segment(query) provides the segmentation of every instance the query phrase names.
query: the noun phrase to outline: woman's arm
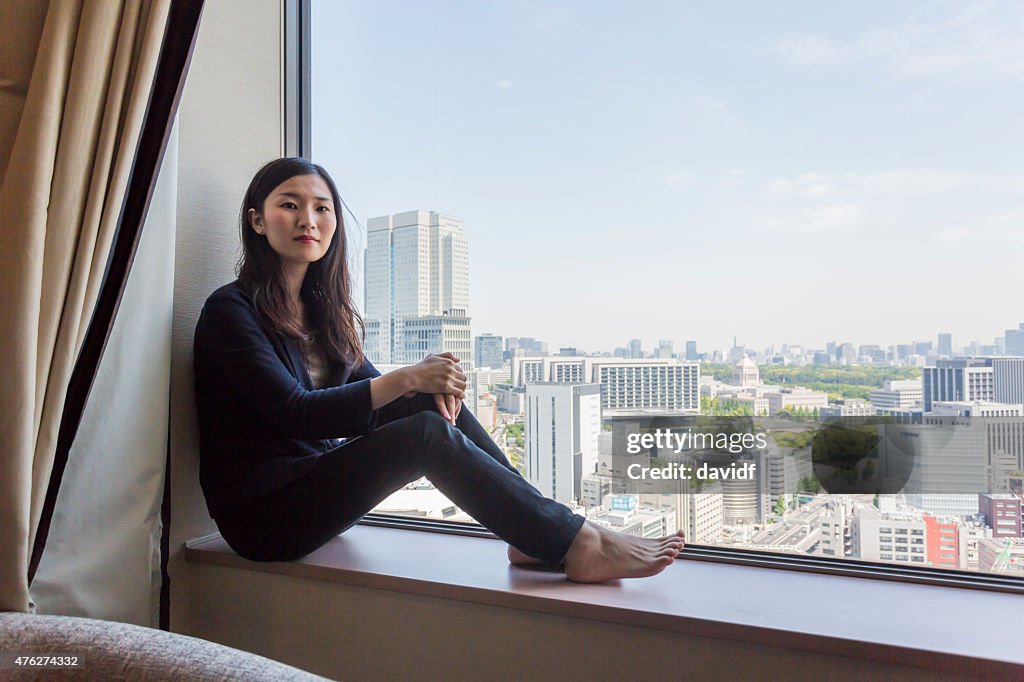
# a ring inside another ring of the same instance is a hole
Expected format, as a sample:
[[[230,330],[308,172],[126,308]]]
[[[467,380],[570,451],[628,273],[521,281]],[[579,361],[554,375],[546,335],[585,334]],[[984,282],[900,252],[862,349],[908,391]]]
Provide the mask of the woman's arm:
[[[196,329],[195,352],[197,399],[201,418],[214,425],[225,421],[236,425],[247,419],[258,419],[288,436],[310,438],[350,437],[370,433],[373,415],[371,378],[319,390],[307,390],[285,365],[275,343],[260,322],[259,315],[246,295],[235,288],[225,287],[207,299]]]
[[[371,380],[372,408],[377,409],[408,393],[448,394],[463,400],[467,384],[466,376],[458,365],[458,359],[450,353],[431,355],[415,365],[401,368]]]

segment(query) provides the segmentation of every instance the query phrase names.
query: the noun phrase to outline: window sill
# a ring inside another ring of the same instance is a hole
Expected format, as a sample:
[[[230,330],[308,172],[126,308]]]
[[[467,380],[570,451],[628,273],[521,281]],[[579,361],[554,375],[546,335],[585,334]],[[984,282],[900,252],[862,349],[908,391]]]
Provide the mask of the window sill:
[[[561,574],[507,565],[504,543],[487,539],[358,525],[297,563],[256,563],[238,557],[218,535],[187,543],[186,558],[190,562],[272,573],[295,577],[619,624],[907,666],[1004,679],[1024,677],[1024,649],[1019,645],[1021,597],[1013,594],[922,585],[680,559],[655,578],[588,585],[568,583]]]

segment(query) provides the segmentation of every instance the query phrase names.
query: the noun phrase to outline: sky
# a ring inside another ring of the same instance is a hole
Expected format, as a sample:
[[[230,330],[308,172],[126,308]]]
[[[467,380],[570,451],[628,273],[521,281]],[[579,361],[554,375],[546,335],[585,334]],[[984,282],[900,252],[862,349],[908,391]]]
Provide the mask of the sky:
[[[350,220],[348,240],[361,255],[367,218],[414,209],[434,210],[464,219],[469,248],[472,332],[528,337],[588,351],[609,351],[639,337],[647,350],[670,338],[678,351],[692,338],[701,351],[741,344],[755,349],[786,343],[821,349],[828,340],[885,346],[952,332],[954,345],[989,342],[1024,320],[1021,267],[1024,226],[1024,2],[722,2],[535,2],[524,0],[313,0],[313,157],[334,176],[361,229]]]

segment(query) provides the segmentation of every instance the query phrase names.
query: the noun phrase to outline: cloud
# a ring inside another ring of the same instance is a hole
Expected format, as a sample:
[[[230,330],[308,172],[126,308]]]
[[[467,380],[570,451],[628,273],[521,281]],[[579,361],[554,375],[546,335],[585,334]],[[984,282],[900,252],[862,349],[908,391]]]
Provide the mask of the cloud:
[[[915,17],[900,26],[871,29],[855,39],[844,42],[821,36],[806,36],[787,39],[775,44],[773,51],[792,64],[804,67],[827,67],[856,62],[874,62],[897,78],[944,78],[960,81],[981,75],[1016,78],[1024,77],[1024,42],[1019,38],[1024,31],[1024,14],[1019,3],[982,3],[952,6],[961,10],[957,14],[923,20]]]
[[[1016,211],[993,216],[989,221],[995,230],[1006,238],[1015,241],[1024,240],[1024,211]]]
[[[971,231],[961,228],[945,228],[934,233],[934,237],[940,241],[951,242],[959,241],[971,235]]]
[[[782,41],[775,46],[774,51],[791,63],[802,66],[829,66],[843,63],[850,58],[849,49],[840,43],[826,38],[816,37],[804,37],[806,38],[791,39]]]
[[[690,184],[692,177],[690,173],[686,171],[675,171],[668,174],[665,179],[667,184],[674,189],[682,189],[686,187]]]
[[[777,219],[760,222],[761,227],[784,232],[819,232],[835,230],[843,228],[851,229],[859,226],[861,222],[862,210],[860,206],[855,204],[840,204],[815,207],[801,210],[794,219]]]
[[[991,194],[1005,193],[1010,194],[1024,192],[1024,176],[992,173],[978,173],[925,169],[893,169],[880,171],[833,173],[808,172],[792,177],[776,177],[765,182],[764,187],[769,194],[786,196],[861,195],[865,194],[901,198],[945,195],[955,192],[973,192]]]
[[[494,86],[499,89],[509,89],[514,87],[514,82],[510,80],[504,79],[499,79],[494,82]]]
[[[796,178],[790,179],[779,178],[769,181],[767,187],[770,192],[782,194],[793,193],[808,196],[818,196],[836,192],[840,187],[836,178],[816,173],[805,173]]]
[[[996,225],[1017,224],[1024,226],[1024,211],[1018,211],[997,215],[992,217],[991,222]]]

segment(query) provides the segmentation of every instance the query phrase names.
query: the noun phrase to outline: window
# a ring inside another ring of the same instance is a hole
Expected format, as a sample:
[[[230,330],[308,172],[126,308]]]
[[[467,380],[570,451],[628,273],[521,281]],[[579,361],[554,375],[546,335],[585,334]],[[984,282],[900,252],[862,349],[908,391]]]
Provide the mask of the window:
[[[951,552],[957,569],[1024,578],[1024,563],[987,544],[976,491],[960,492],[961,479],[985,476],[991,435],[972,422],[941,443],[925,420],[968,400],[995,401],[998,385],[991,357],[1024,353],[1024,327],[1011,306],[974,297],[964,282],[983,282],[989,291],[1014,291],[1015,249],[1024,231],[1019,195],[1024,142],[1011,134],[1024,112],[1019,73],[997,59],[1024,27],[1013,9],[995,3],[973,10],[923,1],[857,10],[822,5],[793,22],[770,6],[750,6],[742,23],[730,9],[660,1],[637,11],[583,4],[359,2],[312,0],[312,157],[331,170],[357,220],[348,223],[357,301],[367,320],[382,322],[380,334],[420,335],[377,345],[375,360],[382,369],[416,361],[429,348],[460,348],[468,367],[477,361],[466,351],[487,331],[501,338],[502,368],[474,367],[477,389],[468,404],[515,466],[539,486],[560,481],[562,501],[593,517],[609,512],[611,485],[600,466],[616,459],[629,434],[692,430],[716,418],[765,433],[770,445],[741,453],[758,467],[759,479],[706,481],[695,495],[636,485],[637,505],[683,525],[691,544],[739,550],[767,548],[788,556],[817,550],[792,528],[822,526],[836,531],[836,558],[860,558],[966,534],[980,539],[978,552]],[[917,482],[943,481],[933,490],[891,496],[845,492],[880,474],[879,448],[826,479],[811,459],[828,410],[873,416],[894,403],[888,423],[849,426],[862,444],[879,435],[935,463]],[[390,258],[368,232],[372,218],[405,215],[415,210],[416,246]],[[593,410],[567,396],[557,444],[536,401],[552,401],[548,385],[599,384]],[[418,504],[422,514],[472,522],[422,480],[383,512]],[[637,454],[648,463],[718,462],[716,454],[662,444]],[[461,328],[416,322],[445,311],[427,309],[438,301],[467,313]],[[999,445],[1024,459],[1024,438]]]

